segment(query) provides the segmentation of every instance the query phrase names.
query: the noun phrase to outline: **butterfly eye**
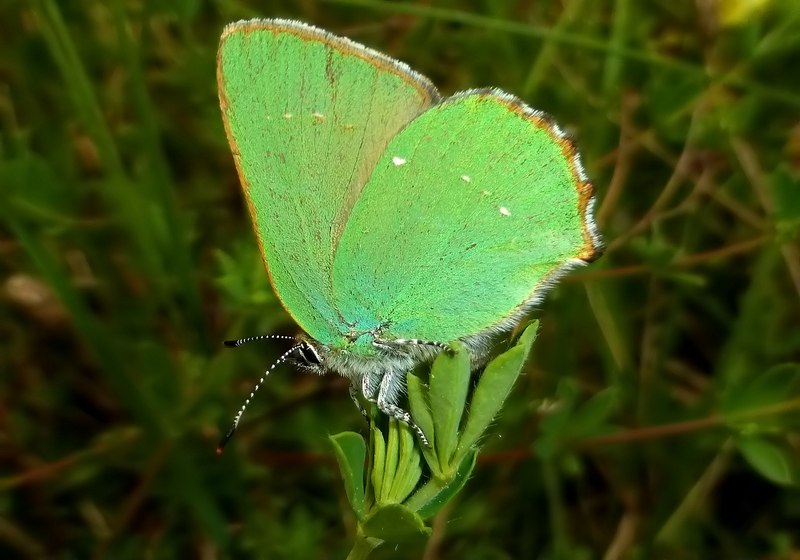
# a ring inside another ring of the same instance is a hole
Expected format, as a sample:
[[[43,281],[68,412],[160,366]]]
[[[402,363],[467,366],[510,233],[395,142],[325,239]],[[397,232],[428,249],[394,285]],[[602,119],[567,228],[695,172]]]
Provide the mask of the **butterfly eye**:
[[[321,359],[318,353],[314,347],[309,344],[304,344],[299,348],[297,352],[300,358],[306,365],[313,366],[321,366]]]

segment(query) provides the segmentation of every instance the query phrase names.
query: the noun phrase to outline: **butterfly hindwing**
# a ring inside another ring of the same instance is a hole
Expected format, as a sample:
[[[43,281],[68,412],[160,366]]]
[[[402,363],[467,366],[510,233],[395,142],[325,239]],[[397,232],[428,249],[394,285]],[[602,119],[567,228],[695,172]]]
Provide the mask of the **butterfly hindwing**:
[[[363,330],[379,329],[383,338],[412,338],[449,341],[478,334],[511,319],[539,296],[558,274],[597,255],[599,242],[591,220],[592,188],[585,176],[572,143],[544,114],[531,110],[514,97],[494,90],[461,93],[428,110],[405,127],[390,143],[353,208],[338,247],[333,270],[334,298],[343,317]]]

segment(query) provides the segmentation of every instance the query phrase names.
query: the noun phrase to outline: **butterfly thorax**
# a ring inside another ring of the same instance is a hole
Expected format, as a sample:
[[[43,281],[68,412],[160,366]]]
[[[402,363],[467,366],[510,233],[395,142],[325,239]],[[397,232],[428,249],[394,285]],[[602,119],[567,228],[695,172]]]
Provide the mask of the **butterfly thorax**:
[[[415,345],[393,345],[391,340],[382,340],[377,332],[371,331],[340,337],[336,344],[330,345],[322,344],[312,339],[305,341],[312,346],[319,357],[321,373],[335,372],[356,382],[366,377],[380,377],[389,372],[407,372],[422,362],[434,356],[438,349]]]
[[[319,333],[323,336],[319,339],[313,332],[309,332],[312,338],[322,343],[330,349],[369,358],[380,355],[380,341],[393,338],[389,331],[391,323],[386,321],[381,321],[375,317],[367,316],[361,316],[354,318],[345,318],[339,312],[340,324],[338,332],[326,340],[325,335],[328,334],[324,330]]]

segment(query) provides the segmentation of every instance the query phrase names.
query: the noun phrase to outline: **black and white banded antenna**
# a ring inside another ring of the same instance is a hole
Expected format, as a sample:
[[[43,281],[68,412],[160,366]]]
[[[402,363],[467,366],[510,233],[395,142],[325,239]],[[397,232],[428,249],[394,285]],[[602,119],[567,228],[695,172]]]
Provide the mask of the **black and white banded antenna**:
[[[304,347],[305,343],[298,343],[282,354],[261,376],[237,413],[230,428],[224,436],[220,440],[216,449],[216,454],[220,455],[229,441],[233,436],[246,409],[256,393],[260,388],[269,374],[279,365],[285,362],[291,354],[299,350]],[[262,335],[260,336],[251,337],[229,341],[225,341],[225,346],[234,347],[255,340],[275,338],[297,340],[293,337],[277,335]]]
[[[257,335],[259,336],[254,336],[230,340],[226,340],[222,343],[227,347],[238,347],[244,344],[255,341],[272,339],[270,340],[290,340],[294,341],[298,340],[294,336],[280,335]]]

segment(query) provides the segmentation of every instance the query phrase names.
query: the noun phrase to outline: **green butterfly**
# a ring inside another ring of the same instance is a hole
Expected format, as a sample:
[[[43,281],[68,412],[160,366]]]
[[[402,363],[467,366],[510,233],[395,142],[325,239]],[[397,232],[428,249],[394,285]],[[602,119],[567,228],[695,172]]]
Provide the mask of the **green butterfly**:
[[[359,392],[386,414],[412,426],[424,444],[428,440],[397,401],[405,389],[407,371],[447,348],[447,342],[461,340],[470,350],[475,364],[482,363],[496,336],[516,326],[563,274],[599,256],[601,243],[592,218],[594,194],[574,144],[550,117],[497,89],[468,90],[443,99],[429,80],[404,64],[347,39],[296,21],[275,19],[237,22],[224,28],[218,55],[218,88],[225,127],[270,280],[282,304],[306,334],[271,367],[289,359],[316,373],[336,372],[350,379],[356,404]],[[241,418],[243,406],[223,442],[227,441]]]

